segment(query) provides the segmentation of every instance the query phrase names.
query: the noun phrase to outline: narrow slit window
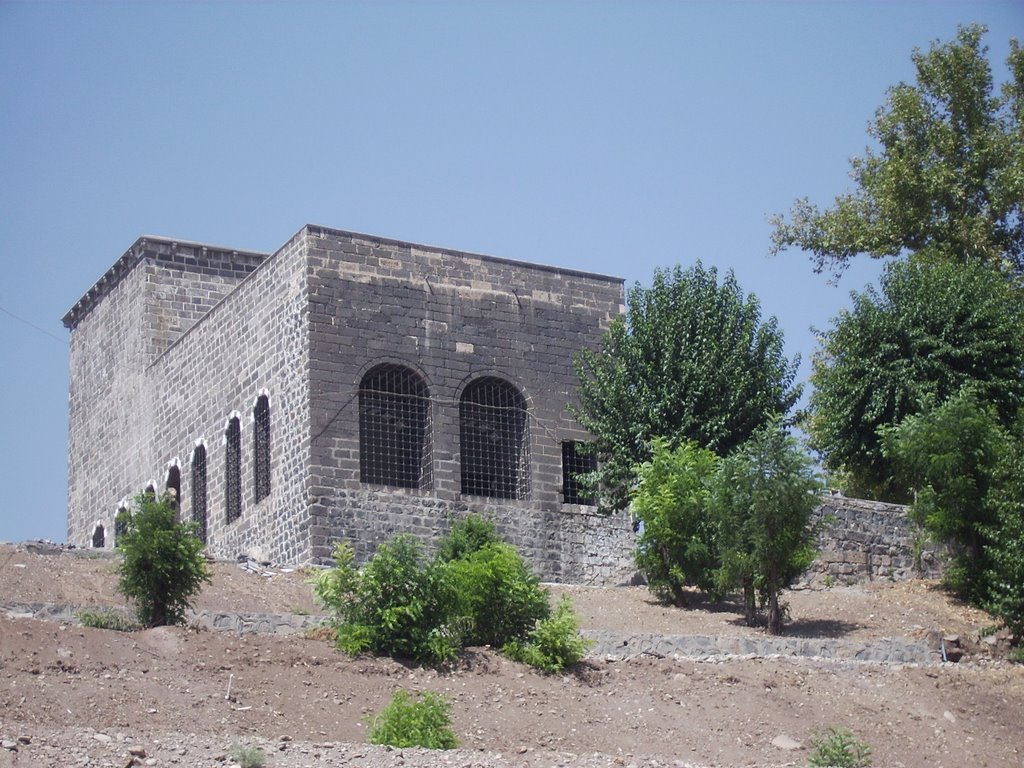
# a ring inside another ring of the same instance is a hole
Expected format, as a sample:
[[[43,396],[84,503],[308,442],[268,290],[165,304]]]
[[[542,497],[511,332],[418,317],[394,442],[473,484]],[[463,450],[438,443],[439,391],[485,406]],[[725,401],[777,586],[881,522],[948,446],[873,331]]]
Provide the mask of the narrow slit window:
[[[258,399],[253,411],[254,427],[253,448],[254,498],[257,503],[270,494],[271,484],[270,415],[269,398],[265,395],[261,395]]]
[[[196,535],[203,543],[207,543],[207,455],[205,446],[199,444],[194,451],[192,461],[192,520],[196,525]]]
[[[463,494],[505,499],[526,499],[529,494],[529,472],[530,468],[528,418],[525,399],[511,383],[496,377],[484,377],[469,384],[463,392],[460,402],[461,485]]]
[[[429,489],[431,478],[431,430],[429,394],[426,385],[420,376],[407,367],[393,364],[383,364],[373,368],[362,379],[359,389],[360,476],[361,482],[406,488]]]
[[[225,436],[226,453],[225,458],[225,499],[226,521],[230,523],[238,519],[241,515],[241,455],[240,422],[236,416],[229,421]]]
[[[587,443],[572,441],[564,441],[562,447],[563,503],[590,505],[595,504],[594,496],[581,477],[597,470],[597,460]]]
[[[165,491],[169,498],[169,500],[177,515],[180,514],[181,480],[180,469],[176,466],[172,466],[168,471],[168,475],[165,487]]]
[[[114,531],[115,537],[115,542],[122,536],[127,533],[127,522],[129,514],[128,509],[124,506],[120,506],[115,517]]]

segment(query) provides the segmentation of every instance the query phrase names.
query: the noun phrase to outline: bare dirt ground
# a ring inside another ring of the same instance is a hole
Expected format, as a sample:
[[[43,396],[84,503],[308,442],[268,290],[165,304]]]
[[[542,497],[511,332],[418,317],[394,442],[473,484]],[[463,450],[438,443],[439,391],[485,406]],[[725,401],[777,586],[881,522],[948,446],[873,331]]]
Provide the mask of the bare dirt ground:
[[[952,601],[932,582],[911,582],[789,592],[792,635],[866,641],[889,637],[922,638],[959,634],[969,654],[964,663],[915,666],[782,658],[721,658],[708,660],[591,657],[572,674],[549,677],[509,661],[489,649],[472,649],[450,670],[416,668],[390,659],[347,658],[324,640],[298,636],[241,635],[172,627],[124,633],[0,615],[0,766],[227,766],[235,744],[262,747],[268,768],[302,766],[623,766],[806,766],[810,733],[830,725],[845,725],[872,746],[875,766],[1019,766],[1024,764],[1024,667],[995,658],[978,633],[995,622],[984,614]],[[116,590],[116,559],[34,553],[21,546],[0,545],[0,601],[124,605]],[[757,635],[730,608],[700,605],[686,611],[658,605],[643,588],[602,589],[555,586],[551,594],[569,593],[585,628],[680,635]],[[454,727],[463,745],[455,751],[392,750],[366,745],[365,716],[382,708],[398,688],[438,691],[451,699]],[[215,563],[213,581],[196,600],[196,608],[238,612],[317,613],[303,572],[258,576],[230,563]]]

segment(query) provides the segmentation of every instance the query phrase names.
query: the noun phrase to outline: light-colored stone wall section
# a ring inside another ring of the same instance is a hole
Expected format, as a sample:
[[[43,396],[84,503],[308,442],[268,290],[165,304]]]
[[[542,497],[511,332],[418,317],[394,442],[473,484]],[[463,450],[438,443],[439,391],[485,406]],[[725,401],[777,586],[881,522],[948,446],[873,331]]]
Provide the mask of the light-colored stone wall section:
[[[851,498],[840,495],[831,495],[823,498],[823,503],[816,513],[816,518],[825,522],[818,541],[819,557],[808,573],[812,580],[830,579],[844,583],[881,579],[903,580],[914,578],[935,578],[940,576],[945,558],[945,549],[929,540],[909,518],[906,506]]]
[[[140,491],[155,475],[148,438],[152,423],[152,394],[146,380],[147,341],[143,332],[146,302],[146,268],[142,265],[126,276],[108,291],[103,301],[77,323],[70,336],[69,381],[68,542],[81,547],[90,543],[95,526],[102,525],[108,547],[114,540],[114,520],[120,503]]]

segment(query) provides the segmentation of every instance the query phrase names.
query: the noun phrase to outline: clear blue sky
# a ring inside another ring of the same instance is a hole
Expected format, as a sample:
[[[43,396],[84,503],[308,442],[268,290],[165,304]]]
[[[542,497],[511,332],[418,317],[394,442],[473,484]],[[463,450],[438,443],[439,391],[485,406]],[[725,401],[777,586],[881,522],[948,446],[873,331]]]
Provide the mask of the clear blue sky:
[[[0,3],[0,489],[0,540],[64,539],[66,511],[67,335],[59,319],[140,234],[151,234],[272,252],[306,222],[512,258],[608,273],[647,283],[655,268],[696,262],[731,269],[785,330],[789,354],[802,354],[804,379],[815,344],[810,327],[827,327],[849,295],[877,276],[878,262],[859,263],[835,288],[799,252],[769,259],[769,214],[786,211],[800,195],[824,204],[849,187],[848,158],[864,151],[867,124],[891,84],[913,78],[910,50],[953,37],[958,23],[988,23],[990,54],[1002,82],[1009,37],[1024,37],[1024,4],[1016,2],[640,3],[561,2],[137,3]]]

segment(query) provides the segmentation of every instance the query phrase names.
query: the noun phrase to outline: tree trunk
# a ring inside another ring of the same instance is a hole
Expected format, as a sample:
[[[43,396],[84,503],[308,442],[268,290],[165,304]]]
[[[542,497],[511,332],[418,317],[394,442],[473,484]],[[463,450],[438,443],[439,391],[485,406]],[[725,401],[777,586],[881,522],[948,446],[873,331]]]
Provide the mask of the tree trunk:
[[[779,602],[778,590],[774,587],[769,587],[768,604],[768,611],[767,630],[768,634],[775,635],[781,634],[782,630],[782,619]]]
[[[757,620],[754,584],[752,579],[744,579],[743,584],[745,620],[748,626],[756,626]]]

